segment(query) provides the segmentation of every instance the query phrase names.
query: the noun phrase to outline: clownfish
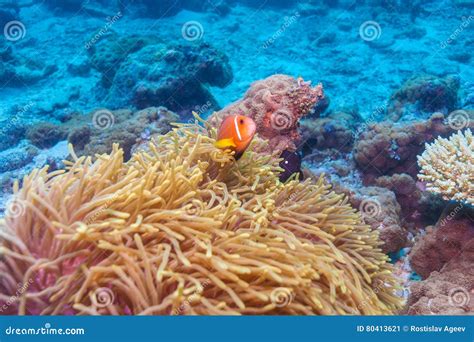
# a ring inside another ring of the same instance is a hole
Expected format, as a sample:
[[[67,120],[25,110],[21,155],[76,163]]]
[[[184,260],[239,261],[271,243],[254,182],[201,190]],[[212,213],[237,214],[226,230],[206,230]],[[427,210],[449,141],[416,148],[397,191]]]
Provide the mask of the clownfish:
[[[230,115],[224,119],[218,131],[217,140],[215,144],[216,147],[222,149],[230,149],[235,151],[235,159],[239,159],[245,151],[251,142],[256,132],[257,126],[252,118],[241,115]]]

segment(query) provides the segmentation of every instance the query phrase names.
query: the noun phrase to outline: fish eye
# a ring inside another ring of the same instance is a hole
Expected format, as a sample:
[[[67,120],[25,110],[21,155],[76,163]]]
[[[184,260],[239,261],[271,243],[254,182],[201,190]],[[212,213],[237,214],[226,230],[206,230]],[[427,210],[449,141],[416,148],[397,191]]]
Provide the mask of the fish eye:
[[[244,120],[242,119],[240,119],[240,124],[244,124]]]

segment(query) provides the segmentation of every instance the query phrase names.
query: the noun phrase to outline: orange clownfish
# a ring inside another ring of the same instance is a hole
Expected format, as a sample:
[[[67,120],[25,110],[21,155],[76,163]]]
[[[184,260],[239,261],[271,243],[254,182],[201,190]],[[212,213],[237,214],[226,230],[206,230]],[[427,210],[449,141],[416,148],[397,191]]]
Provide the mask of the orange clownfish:
[[[239,159],[251,142],[256,132],[256,124],[252,118],[241,115],[230,115],[224,119],[219,129],[217,139],[215,146],[222,149],[230,149],[235,151],[235,159]]]

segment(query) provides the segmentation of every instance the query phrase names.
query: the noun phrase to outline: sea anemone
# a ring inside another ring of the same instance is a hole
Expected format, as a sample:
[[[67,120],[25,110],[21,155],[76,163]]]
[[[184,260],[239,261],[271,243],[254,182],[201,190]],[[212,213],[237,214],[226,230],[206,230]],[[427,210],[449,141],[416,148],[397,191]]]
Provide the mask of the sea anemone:
[[[215,130],[187,123],[152,142],[147,150],[138,150],[128,162],[124,162],[122,150],[116,144],[110,154],[97,155],[94,162],[91,157],[74,157],[65,170],[48,173],[47,169],[37,170],[24,179],[21,189],[16,185],[12,208],[0,226],[0,311],[11,314],[184,314],[216,315],[223,314],[390,314],[401,308],[397,294],[398,282],[393,276],[387,256],[381,252],[378,235],[362,222],[360,217],[343,196],[334,193],[324,179],[280,183],[278,158],[263,152],[266,142],[257,137],[243,157],[236,162],[231,152],[214,148]]]
[[[421,168],[419,178],[427,183],[426,190],[436,193],[441,194],[445,200],[462,201],[474,205],[474,139],[470,129],[464,130],[452,135],[449,139],[441,138],[436,139],[432,144],[426,144],[426,149],[424,153],[418,157],[418,163]]]

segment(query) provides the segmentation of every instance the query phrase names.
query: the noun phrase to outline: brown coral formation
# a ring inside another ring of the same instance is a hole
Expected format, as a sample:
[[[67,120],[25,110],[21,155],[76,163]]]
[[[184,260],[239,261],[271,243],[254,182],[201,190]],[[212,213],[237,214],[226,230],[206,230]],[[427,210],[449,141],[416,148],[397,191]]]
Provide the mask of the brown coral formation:
[[[384,188],[383,187],[362,187],[349,194],[349,198],[352,205],[360,211],[364,222],[370,225],[372,229],[379,232],[380,239],[384,242],[382,249],[384,253],[395,252],[406,246],[407,240],[407,232],[400,221],[400,207],[393,192]]]
[[[387,314],[399,309],[399,301],[395,294],[396,284],[386,257],[380,250],[378,237],[361,219],[343,196],[335,194],[322,178],[315,182],[290,181],[284,184],[278,181],[278,161],[263,152],[266,142],[256,138],[251,149],[236,163],[231,155],[214,147],[216,132],[210,134],[196,125],[183,125],[150,145],[149,151],[135,153],[130,161],[125,164],[123,151],[115,146],[111,154],[102,154],[93,163],[90,157],[76,157],[66,170],[48,174],[44,168],[25,178],[22,189],[16,189],[16,200],[23,205],[23,213],[5,219],[1,226],[0,269],[0,305],[10,299],[19,283],[29,285],[7,308],[8,313],[33,314],[354,314]]]
[[[111,111],[104,109],[95,111],[87,115],[77,115],[63,125],[69,130],[68,141],[74,145],[77,155],[90,155],[108,153],[112,150],[113,144],[118,143],[124,151],[124,155],[126,160],[130,158],[133,146],[138,143],[144,140],[149,140],[152,134],[163,134],[167,132],[171,129],[171,123],[179,120],[178,116],[174,113],[163,107],[152,107],[134,112],[126,109]]]
[[[265,79],[254,82],[241,100],[229,105],[212,116],[210,121],[215,127],[219,127],[220,123],[226,116],[237,114],[251,117],[257,123],[257,133],[262,137],[269,141],[269,151],[296,150],[296,145],[300,139],[300,135],[298,131],[299,121],[302,117],[306,116],[324,96],[322,85],[320,84],[312,88],[310,82],[306,82],[301,78],[296,79],[290,76],[284,75],[274,75]]]
[[[305,144],[309,144],[312,149],[326,149],[330,148],[342,152],[350,152],[352,149],[354,141],[354,134],[352,125],[349,121],[339,118],[328,116],[329,117],[305,120],[301,124],[302,140]]]
[[[456,242],[460,248],[455,252],[450,248],[454,256],[438,271],[433,271],[427,279],[413,284],[410,289],[410,295],[407,304],[407,313],[417,315],[451,315],[472,314],[474,311],[474,269],[472,266],[474,262],[474,240],[471,233],[471,238],[463,243]],[[438,247],[446,247],[439,242],[438,242]],[[472,222],[470,222],[470,229],[472,232]],[[461,226],[466,223],[460,223]]]
[[[428,278],[433,271],[440,271],[446,263],[459,254],[459,253],[470,240],[474,239],[474,224],[468,217],[463,220],[456,219],[462,209],[462,205],[452,206],[448,211],[447,216],[441,219],[435,227],[427,227],[426,234],[419,237],[410,254],[410,263],[413,269],[424,279]]]
[[[442,114],[438,113],[432,116],[429,120],[400,124],[401,123],[385,122],[370,125],[368,130],[361,135],[355,145],[354,152],[354,157],[360,169],[368,180],[385,175],[391,175],[395,173],[406,173],[414,177],[418,174],[417,163],[417,156],[423,151],[425,143],[434,140],[435,137],[448,135],[454,130],[446,123]]]
[[[455,109],[457,102],[457,95],[460,85],[458,77],[449,76],[445,78],[441,78],[431,75],[418,75],[408,80],[396,91],[390,97],[387,110],[387,114],[392,120],[396,121],[410,115],[414,112],[425,112],[432,113],[437,111],[447,113]]]

